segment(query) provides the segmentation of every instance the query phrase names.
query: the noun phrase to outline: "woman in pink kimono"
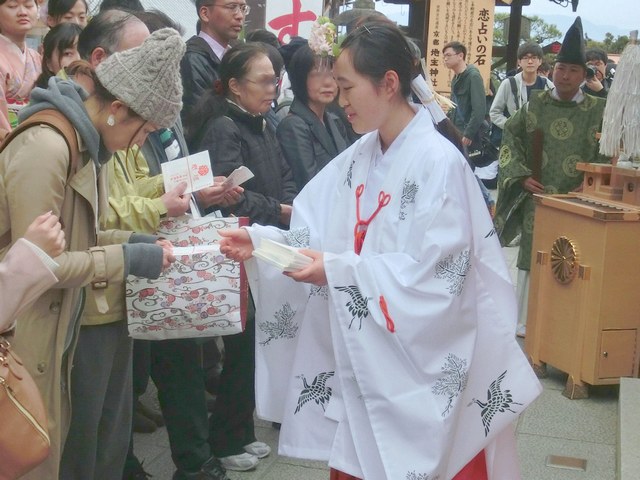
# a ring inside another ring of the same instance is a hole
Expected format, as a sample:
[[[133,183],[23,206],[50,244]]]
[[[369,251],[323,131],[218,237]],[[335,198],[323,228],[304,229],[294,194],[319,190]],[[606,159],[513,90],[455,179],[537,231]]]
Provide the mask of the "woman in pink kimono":
[[[398,27],[372,21],[355,29],[345,39],[332,71],[340,88],[340,103],[355,131],[365,135],[316,174],[295,199],[289,232],[255,224],[245,229],[222,232],[221,252],[245,263],[256,306],[256,407],[259,417],[282,423],[278,446],[281,455],[328,461],[332,479],[401,480],[518,480],[520,476],[512,423],[540,392],[540,386],[515,339],[516,304],[512,283],[477,181],[463,155],[436,127],[444,118],[443,112],[424,99],[426,108],[406,101],[410,94],[427,85],[415,75],[411,50]],[[265,238],[290,245],[312,259],[310,265],[284,275],[270,264],[251,257]]]
[[[29,31],[36,23],[38,12],[36,0],[0,0],[0,140],[17,125],[17,113],[21,107],[28,103],[30,93],[41,71],[41,58],[40,54],[26,45],[26,38]]]

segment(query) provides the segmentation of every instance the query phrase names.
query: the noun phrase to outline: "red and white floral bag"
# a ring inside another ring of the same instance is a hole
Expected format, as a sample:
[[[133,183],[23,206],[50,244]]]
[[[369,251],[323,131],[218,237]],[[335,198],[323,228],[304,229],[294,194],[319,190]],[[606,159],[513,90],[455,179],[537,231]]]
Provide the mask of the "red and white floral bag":
[[[222,218],[206,217],[196,219],[186,215],[181,217],[165,220],[156,234],[171,241],[175,247],[176,261],[158,279],[152,280],[131,276],[127,280],[126,296],[129,330],[130,336],[137,339],[156,340],[219,336],[241,333],[244,329],[248,296],[248,286],[243,265],[226,258],[216,248],[221,237],[217,233],[220,229],[237,228],[248,224],[248,219],[243,217]]]

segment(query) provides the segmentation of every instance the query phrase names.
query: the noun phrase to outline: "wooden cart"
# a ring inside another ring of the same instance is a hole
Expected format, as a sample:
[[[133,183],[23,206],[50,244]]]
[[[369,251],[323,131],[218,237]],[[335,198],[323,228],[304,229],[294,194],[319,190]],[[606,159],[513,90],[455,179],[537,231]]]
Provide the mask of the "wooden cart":
[[[640,175],[637,171],[620,169],[608,165],[578,164],[578,169],[585,172],[585,187],[582,193],[563,195],[535,195],[536,207],[525,350],[538,376],[544,377],[547,363],[567,373],[569,377],[563,394],[572,399],[588,397],[588,385],[617,384],[621,377],[638,377],[640,360],[640,219]]]

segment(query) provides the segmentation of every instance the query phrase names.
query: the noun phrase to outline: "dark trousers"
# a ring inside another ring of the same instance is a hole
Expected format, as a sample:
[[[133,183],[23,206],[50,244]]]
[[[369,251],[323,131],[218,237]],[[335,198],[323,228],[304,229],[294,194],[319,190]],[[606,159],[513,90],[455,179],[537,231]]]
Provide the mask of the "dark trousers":
[[[126,321],[119,321],[110,324],[86,326],[81,326],[71,377],[72,414],[70,428],[65,444],[61,461],[59,479],[64,480],[112,480],[112,471],[122,469],[127,453],[127,440],[131,426],[131,368],[132,348]]]
[[[149,373],[157,388],[159,401],[168,434],[173,462],[179,470],[190,472],[198,471],[202,465],[211,455],[208,439],[209,435],[207,419],[208,415],[205,396],[204,377],[201,365],[201,348],[197,341],[190,339],[182,340],[144,341],[135,340],[134,345],[134,404],[146,388]],[[125,472],[138,463],[133,454],[133,437],[132,435]]]
[[[201,348],[197,341],[189,339],[141,342],[134,341],[134,402],[146,388],[145,364],[149,365],[150,374],[158,390],[158,398],[168,433],[173,461],[179,470],[190,472],[197,471],[212,454],[219,457],[244,453],[243,446],[255,441],[254,423],[255,397],[254,379],[255,371],[255,308],[250,297],[245,331],[240,334],[223,337],[225,349],[224,363],[214,410],[209,419],[206,405],[204,373],[202,367]],[[131,440],[125,472],[137,463],[133,453],[133,440]],[[145,349],[148,349],[148,363],[145,363]]]
[[[254,421],[255,399],[255,309],[250,299],[245,330],[240,334],[223,337],[225,350],[224,361],[214,409],[209,419],[209,440],[213,454],[217,457],[222,457],[244,453],[243,446],[255,441]]]

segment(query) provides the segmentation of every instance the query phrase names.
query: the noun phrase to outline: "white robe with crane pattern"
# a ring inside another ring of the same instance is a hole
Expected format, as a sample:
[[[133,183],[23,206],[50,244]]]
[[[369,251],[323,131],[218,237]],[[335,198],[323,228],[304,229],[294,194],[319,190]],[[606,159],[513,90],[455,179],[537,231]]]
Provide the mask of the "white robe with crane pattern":
[[[327,461],[331,467],[366,480],[449,480],[484,448],[490,480],[520,479],[513,429],[517,417],[542,390],[515,338],[516,304],[513,286],[491,220],[473,173],[458,150],[437,132],[427,111],[422,108],[383,155],[377,132],[367,134],[315,176],[295,200],[290,232],[259,226],[247,228],[255,247],[265,238],[322,251],[328,284],[324,288],[293,281],[266,263],[253,259],[246,262],[256,307],[256,411],[261,418],[281,423],[279,454]],[[365,219],[376,209],[380,190],[391,195],[391,200],[370,223],[360,255],[354,253],[354,227],[356,223],[356,187],[365,185],[360,215]]]

